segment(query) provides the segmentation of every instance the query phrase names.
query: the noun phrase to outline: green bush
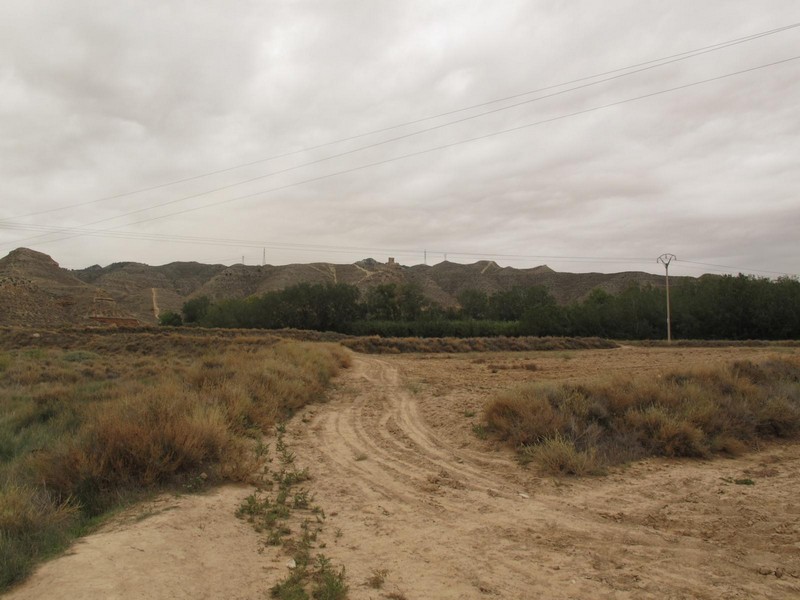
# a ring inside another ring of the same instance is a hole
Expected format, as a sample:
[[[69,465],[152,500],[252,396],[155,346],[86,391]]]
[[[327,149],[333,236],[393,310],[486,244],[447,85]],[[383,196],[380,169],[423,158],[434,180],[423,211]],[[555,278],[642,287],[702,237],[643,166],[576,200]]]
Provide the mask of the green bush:
[[[180,314],[171,311],[167,311],[160,314],[159,319],[159,324],[162,326],[180,326],[183,324],[183,320]]]

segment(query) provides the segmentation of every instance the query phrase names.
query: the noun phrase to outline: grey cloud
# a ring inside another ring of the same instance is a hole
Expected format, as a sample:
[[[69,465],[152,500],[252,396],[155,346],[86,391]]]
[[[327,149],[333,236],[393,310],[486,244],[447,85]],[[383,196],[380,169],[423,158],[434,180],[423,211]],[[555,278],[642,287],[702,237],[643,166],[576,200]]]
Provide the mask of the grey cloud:
[[[771,2],[769,11],[751,2],[664,3],[653,0],[506,2],[417,1],[277,2],[131,2],[8,0],[0,18],[0,112],[4,133],[0,148],[0,219],[108,196],[243,163],[791,23],[800,15],[790,0]],[[410,262],[420,261],[423,248],[491,254],[539,254],[655,257],[665,250],[713,261],[729,258],[738,266],[798,272],[793,224],[800,221],[796,149],[799,145],[800,61],[745,75],[189,213],[122,228],[133,231],[407,251]],[[800,30],[793,31],[546,100],[97,226],[111,227],[283,185],[792,56]],[[201,192],[466,115],[475,110],[163,189],[25,220],[34,224],[75,226]],[[250,249],[75,237],[52,244],[29,243],[70,267],[122,259],[156,263],[254,252]],[[274,261],[358,260],[359,252],[272,251]],[[550,265],[573,270],[657,269],[652,263],[562,263]],[[0,229],[0,249],[7,251],[32,234]]]

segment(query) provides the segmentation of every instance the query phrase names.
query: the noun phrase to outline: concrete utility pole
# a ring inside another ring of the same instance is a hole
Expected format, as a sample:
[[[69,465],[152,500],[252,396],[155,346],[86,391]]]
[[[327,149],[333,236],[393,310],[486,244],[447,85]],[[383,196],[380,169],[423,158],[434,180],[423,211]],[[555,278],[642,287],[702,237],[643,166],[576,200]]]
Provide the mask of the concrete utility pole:
[[[424,250],[424,264],[427,265],[427,250]]]
[[[666,281],[666,298],[667,312],[666,310],[667,318],[667,337],[668,343],[671,343],[671,326],[670,307],[669,284],[669,274],[668,272],[670,263],[678,260],[674,254],[663,254],[657,258],[657,263],[665,265]]]

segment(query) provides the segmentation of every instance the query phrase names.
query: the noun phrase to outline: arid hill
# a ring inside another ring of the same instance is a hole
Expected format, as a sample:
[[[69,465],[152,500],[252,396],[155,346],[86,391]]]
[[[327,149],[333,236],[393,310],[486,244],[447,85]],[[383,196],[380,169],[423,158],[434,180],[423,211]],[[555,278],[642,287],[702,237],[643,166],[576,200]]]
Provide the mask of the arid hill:
[[[419,285],[427,297],[445,306],[456,306],[458,294],[467,289],[481,290],[490,294],[517,286],[544,285],[561,304],[583,299],[595,287],[616,294],[632,284],[663,285],[663,277],[642,272],[603,273],[558,273],[546,266],[524,269],[501,267],[492,261],[481,261],[467,265],[445,261],[432,266],[426,265],[402,266],[393,261],[383,263],[370,258],[351,264],[314,263],[273,266],[209,265],[192,262],[177,262],[156,266],[132,262],[114,263],[104,267],[96,265],[80,270],[65,270],[46,254],[20,248],[0,260],[0,302],[4,309],[0,315],[0,324],[36,326],[85,323],[103,317],[120,319],[134,317],[143,323],[156,323],[159,313],[167,310],[178,311],[188,298],[206,295],[215,300],[253,295],[281,289],[299,283],[345,283],[357,286],[362,291],[379,284],[412,282]]]
[[[119,309],[115,299],[102,289],[84,282],[67,270],[63,269],[48,255],[21,247],[0,260],[0,325],[18,325],[51,326],[99,323],[117,323],[132,324],[137,322],[131,313]]]

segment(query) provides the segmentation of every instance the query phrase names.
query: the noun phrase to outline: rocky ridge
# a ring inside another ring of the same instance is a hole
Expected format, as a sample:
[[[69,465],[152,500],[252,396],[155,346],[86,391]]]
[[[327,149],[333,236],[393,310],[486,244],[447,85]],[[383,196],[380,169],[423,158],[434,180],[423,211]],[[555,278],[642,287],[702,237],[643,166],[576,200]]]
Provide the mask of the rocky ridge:
[[[528,269],[501,267],[492,261],[481,261],[471,264],[444,262],[433,265],[403,266],[391,260],[385,263],[370,258],[351,264],[321,263],[255,266],[243,265],[210,265],[193,262],[177,262],[156,266],[133,262],[114,263],[104,267],[97,265],[77,270],[62,269],[49,255],[20,247],[0,261],[0,325],[48,326],[86,324],[114,318],[121,324],[132,317],[144,324],[156,324],[158,312],[178,311],[188,298],[205,295],[215,300],[261,294],[301,283],[344,283],[356,286],[363,292],[373,286],[389,283],[413,283],[419,285],[426,297],[445,306],[456,306],[459,293],[468,289],[480,290],[490,294],[517,286],[544,285],[560,304],[582,299],[596,287],[616,294],[632,284],[663,285],[663,277],[642,272],[602,273],[559,273],[544,265]]]

